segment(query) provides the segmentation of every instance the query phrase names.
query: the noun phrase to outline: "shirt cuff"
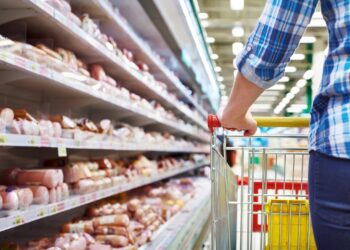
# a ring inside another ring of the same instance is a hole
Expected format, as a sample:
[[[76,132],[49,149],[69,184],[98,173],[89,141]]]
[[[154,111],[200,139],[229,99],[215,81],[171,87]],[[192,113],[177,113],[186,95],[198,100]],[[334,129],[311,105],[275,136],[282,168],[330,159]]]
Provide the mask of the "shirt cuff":
[[[284,70],[285,66],[279,65],[278,66],[269,64],[268,62],[264,62],[257,54],[257,47],[251,44],[247,44],[241,53],[237,56],[236,61],[236,65],[240,73],[247,79],[259,87],[263,89],[268,89],[274,85],[282,78],[284,74]]]

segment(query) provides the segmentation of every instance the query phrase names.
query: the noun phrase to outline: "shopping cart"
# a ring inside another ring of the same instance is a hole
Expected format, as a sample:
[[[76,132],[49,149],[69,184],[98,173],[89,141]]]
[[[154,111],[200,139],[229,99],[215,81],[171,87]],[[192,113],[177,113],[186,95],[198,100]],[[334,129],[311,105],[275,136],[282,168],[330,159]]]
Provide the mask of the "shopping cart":
[[[216,116],[210,115],[208,119],[208,124],[212,133],[211,148],[212,212],[212,250],[239,249],[243,250],[296,249],[300,250],[316,249],[309,213],[307,176],[308,172],[307,135],[301,131],[309,126],[309,118],[256,118],[259,127],[276,127],[271,132],[247,138],[222,128]],[[236,166],[227,166],[227,156],[233,149],[237,154]],[[286,129],[282,127],[289,127],[290,134],[285,134]],[[263,139],[264,143],[260,143]]]

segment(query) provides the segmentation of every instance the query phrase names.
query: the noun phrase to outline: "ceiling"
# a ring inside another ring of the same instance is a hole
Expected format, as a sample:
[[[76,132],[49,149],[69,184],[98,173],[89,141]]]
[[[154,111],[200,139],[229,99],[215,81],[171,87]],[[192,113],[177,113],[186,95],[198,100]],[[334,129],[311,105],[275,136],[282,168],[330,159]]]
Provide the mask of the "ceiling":
[[[230,6],[230,0],[202,0],[197,0],[200,14],[201,24],[207,36],[208,45],[212,53],[219,56],[215,61],[217,67],[219,81],[222,83],[220,87],[222,96],[224,96],[223,101],[225,101],[225,96],[229,95],[233,83],[235,67],[233,62],[235,58],[232,47],[233,43],[239,42],[244,44],[254,28],[266,2],[259,0],[245,0],[243,10],[232,10]],[[292,88],[295,86],[297,81],[301,79],[307,70],[312,68],[312,65],[305,60],[291,61],[289,66],[297,68],[295,72],[289,72],[285,74],[290,78],[287,82],[281,83],[286,86],[284,90],[269,90],[264,93],[262,97],[258,99],[252,110],[255,114],[262,115],[273,115],[278,105]],[[305,37],[315,37],[317,43],[322,43],[325,49],[327,42],[327,32],[323,22],[322,26],[316,22],[312,22],[318,27],[309,27],[305,34]],[[290,102],[282,110],[283,104],[280,108],[280,112],[275,112],[275,114],[282,114],[294,103],[306,103],[305,87],[300,90]],[[313,55],[312,46],[310,47],[310,43],[301,43],[295,54]],[[234,37],[231,30],[235,27],[242,27],[245,34],[241,37]],[[322,17],[320,14],[318,7],[313,21],[322,21]],[[231,0],[237,4],[240,0]]]

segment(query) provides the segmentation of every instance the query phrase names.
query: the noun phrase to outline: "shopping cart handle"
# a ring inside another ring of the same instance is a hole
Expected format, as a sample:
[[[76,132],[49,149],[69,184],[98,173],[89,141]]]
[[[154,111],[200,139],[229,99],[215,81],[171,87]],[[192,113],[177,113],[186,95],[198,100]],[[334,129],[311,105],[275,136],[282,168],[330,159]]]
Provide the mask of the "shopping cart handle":
[[[304,128],[309,127],[310,122],[310,118],[302,117],[254,117],[255,121],[256,120],[259,127],[285,127]],[[217,128],[221,127],[221,123],[216,115],[210,114],[208,117],[208,127],[211,133]]]

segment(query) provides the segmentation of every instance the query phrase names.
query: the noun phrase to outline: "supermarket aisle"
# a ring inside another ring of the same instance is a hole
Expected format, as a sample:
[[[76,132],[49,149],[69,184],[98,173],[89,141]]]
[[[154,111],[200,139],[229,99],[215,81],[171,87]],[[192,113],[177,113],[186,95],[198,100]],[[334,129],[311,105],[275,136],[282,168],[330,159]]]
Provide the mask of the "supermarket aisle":
[[[122,1],[106,0],[102,1],[88,0],[6,0],[0,2],[0,67],[1,71],[0,84],[0,147],[1,152],[0,177],[0,249],[102,250],[119,249],[193,249],[209,221],[210,207],[210,182],[205,169],[209,164],[209,134],[206,122],[207,113],[214,111],[218,96],[208,95],[213,85],[218,95],[218,88],[212,72],[194,76],[195,68],[189,69],[171,47],[148,15],[147,7],[134,0],[125,5]],[[146,21],[150,37],[145,37],[142,30]],[[177,8],[178,15],[185,15],[184,10]],[[189,24],[183,23],[180,28],[187,30]],[[205,72],[201,65],[199,71]],[[137,15],[139,20],[131,18]]]

